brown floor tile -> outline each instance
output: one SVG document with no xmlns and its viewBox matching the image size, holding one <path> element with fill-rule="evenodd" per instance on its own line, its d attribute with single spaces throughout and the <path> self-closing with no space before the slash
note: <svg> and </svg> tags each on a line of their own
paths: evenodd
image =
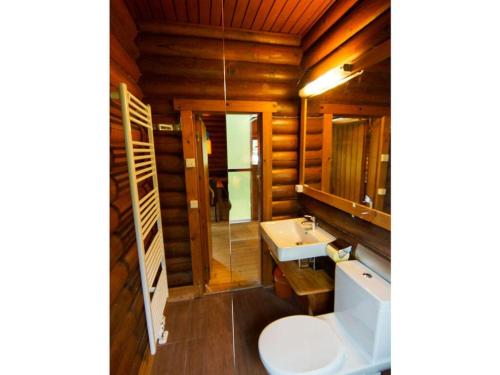
<svg viewBox="0 0 500 375">
<path fill-rule="evenodd" d="M 232 335 L 223 334 L 194 339 L 187 342 L 187 361 L 185 374 L 190 375 L 235 375 L 233 355 L 233 344 Z"/>
<path fill-rule="evenodd" d="M 247 336 L 240 335 L 236 335 L 235 340 L 236 375 L 268 375 L 259 357 L 258 342 L 259 334 L 255 335 Z"/>
<path fill-rule="evenodd" d="M 234 306 L 235 328 L 236 332 L 240 333 L 244 336 L 259 334 L 267 325 L 276 320 L 283 317 L 302 313 L 300 308 L 288 301 L 277 298 L 272 289 L 257 288 L 239 292 L 234 292 Z"/>
<path fill-rule="evenodd" d="M 166 319 L 166 328 L 169 332 L 168 343 L 171 343 L 188 340 L 192 337 L 191 329 L 192 327 L 191 321 L 193 301 L 189 300 L 190 301 L 183 301 L 179 302 L 167 303 L 164 314 Z"/>
<path fill-rule="evenodd" d="M 208 295 L 189 301 L 167 303 L 165 314 L 169 333 L 168 344 L 159 347 L 153 364 L 152 375 L 188 374 L 199 375 L 255 375 L 266 374 L 258 354 L 258 338 L 262 330 L 266 325 L 279 318 L 300 313 L 300 309 L 291 302 L 282 300 L 274 295 L 273 290 L 260 287 L 241 291 Z M 233 344 L 232 298 L 234 306 L 234 353 Z"/>
<path fill-rule="evenodd" d="M 186 362 L 186 354 L 187 342 L 178 342 L 159 346 L 156 355 L 151 372 L 151 375 L 181 375 L 185 374 Z"/>
<path fill-rule="evenodd" d="M 191 319 L 191 338 L 211 337 L 215 335 L 232 335 L 232 316 L 231 299 L 232 297 L 230 293 L 221 293 L 219 294 L 209 295 L 193 300 Z"/>
</svg>

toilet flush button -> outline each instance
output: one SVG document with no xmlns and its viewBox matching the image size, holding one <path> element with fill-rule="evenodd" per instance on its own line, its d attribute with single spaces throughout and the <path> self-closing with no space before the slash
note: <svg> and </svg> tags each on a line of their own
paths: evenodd
<svg viewBox="0 0 500 375">
<path fill-rule="evenodd" d="M 363 277 L 368 278 L 368 279 L 373 277 L 372 276 L 370 273 L 363 273 L 363 275 L 362 273 Z"/>
</svg>

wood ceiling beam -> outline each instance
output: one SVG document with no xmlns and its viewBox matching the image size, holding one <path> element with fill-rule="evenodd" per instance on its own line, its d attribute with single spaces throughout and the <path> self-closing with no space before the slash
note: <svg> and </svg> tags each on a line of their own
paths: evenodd
<svg viewBox="0 0 500 375">
<path fill-rule="evenodd" d="M 337 0 L 312 27 L 302 40 L 302 47 L 304 51 L 308 50 L 325 32 L 329 29 L 350 9 L 360 0 Z"/>
<path fill-rule="evenodd" d="M 201 98 L 220 99 L 224 98 L 224 82 L 221 80 L 207 80 L 184 78 L 177 78 L 162 76 L 145 76 L 141 78 L 140 85 L 144 94 L 148 96 L 182 97 L 189 98 Z M 227 99 L 242 100 L 278 100 L 291 99 L 297 96 L 297 91 L 295 83 L 261 82 L 239 81 L 230 80 L 226 84 Z"/>
<path fill-rule="evenodd" d="M 167 56 L 179 56 L 222 60 L 223 56 L 223 44 L 221 39 L 161 34 L 144 33 L 139 35 L 136 41 L 141 54 L 149 54 Z M 280 45 L 273 45 L 253 42 L 230 40 L 226 40 L 224 44 L 224 54 L 226 60 L 262 63 L 292 65 L 299 65 L 302 55 L 302 51 L 299 47 L 295 47 Z"/>
<path fill-rule="evenodd" d="M 143 75 L 163 75 L 175 77 L 188 77 L 192 79 L 224 79 L 224 66 L 226 70 L 226 80 L 280 82 L 297 82 L 302 75 L 302 70 L 299 66 L 255 63 L 236 61 L 227 61 L 223 64 L 222 60 L 187 57 L 170 56 L 142 55 L 137 62 Z"/>
<path fill-rule="evenodd" d="M 355 35 L 382 14 L 390 8 L 390 0 L 366 0 L 359 4 L 345 17 L 326 32 L 314 47 L 309 49 L 304 55 L 302 61 L 302 65 L 306 68 L 310 68 L 319 62 L 349 39 Z"/>
<path fill-rule="evenodd" d="M 356 71 L 366 69 L 372 66 L 389 58 L 391 54 L 391 43 L 389 39 L 373 48 L 366 53 L 361 56 L 353 62 L 353 71 Z"/>
<path fill-rule="evenodd" d="M 222 39 L 223 37 L 227 40 L 243 41 L 297 47 L 301 44 L 300 36 L 281 33 L 255 31 L 232 28 L 225 28 L 224 31 L 221 27 L 213 26 L 201 25 L 182 23 L 169 24 L 157 21 L 139 22 L 139 30 L 144 33 L 167 34 L 181 36 L 187 36 L 209 38 Z"/>
</svg>

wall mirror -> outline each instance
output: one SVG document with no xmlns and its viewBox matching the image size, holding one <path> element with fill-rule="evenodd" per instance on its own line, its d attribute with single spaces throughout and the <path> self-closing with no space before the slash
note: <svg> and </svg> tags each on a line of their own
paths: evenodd
<svg viewBox="0 0 500 375">
<path fill-rule="evenodd" d="M 390 206 L 391 180 L 390 165 L 391 161 L 390 150 L 390 141 L 391 125 L 389 107 L 366 105 L 351 105 L 320 103 L 313 100 L 302 99 L 301 142 L 301 182 L 304 186 L 304 193 L 358 217 L 390 230 Z"/>
</svg>

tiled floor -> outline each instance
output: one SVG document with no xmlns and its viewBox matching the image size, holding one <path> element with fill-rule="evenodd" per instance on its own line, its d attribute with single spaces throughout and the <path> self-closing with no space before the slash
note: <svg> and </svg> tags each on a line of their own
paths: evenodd
<svg viewBox="0 0 500 375">
<path fill-rule="evenodd" d="M 227 374 L 236 375 L 250 374 L 254 375 L 267 374 L 260 361 L 257 344 L 259 335 L 265 326 L 273 321 L 282 317 L 301 313 L 299 307 L 287 301 L 281 300 L 274 295 L 273 290 L 259 287 L 242 291 L 209 295 L 193 300 L 166 304 L 166 311 L 167 327 L 169 331 L 168 344 L 159 347 L 152 370 L 152 375 L 161 375 L 172 374 L 179 375 L 186 374 L 223 375 Z M 234 312 L 234 352 L 233 349 L 233 335 L 232 308 Z"/>
</svg>

